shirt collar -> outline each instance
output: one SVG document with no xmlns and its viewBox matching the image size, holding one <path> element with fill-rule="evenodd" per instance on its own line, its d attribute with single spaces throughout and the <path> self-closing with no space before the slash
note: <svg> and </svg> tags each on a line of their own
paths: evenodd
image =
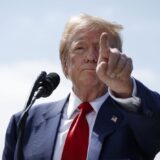
<svg viewBox="0 0 160 160">
<path fill-rule="evenodd" d="M 101 106 L 108 97 L 109 95 L 107 91 L 103 96 L 99 97 L 92 101 L 90 103 L 96 113 L 98 113 L 99 110 Z"/>
<path fill-rule="evenodd" d="M 66 116 L 67 114 L 68 119 L 70 119 L 72 115 L 77 109 L 78 107 L 82 102 L 75 94 L 72 90 L 69 98 L 68 105 L 66 112 Z M 97 114 L 100 108 L 103 103 L 108 97 L 108 96 L 109 95 L 107 91 L 103 96 L 99 97 L 94 100 L 90 102 L 89 102 L 93 108 L 96 113 Z"/>
</svg>

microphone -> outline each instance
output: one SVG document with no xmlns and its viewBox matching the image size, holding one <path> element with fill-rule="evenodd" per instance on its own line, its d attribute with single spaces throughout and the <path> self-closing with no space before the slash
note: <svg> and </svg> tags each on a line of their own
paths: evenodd
<svg viewBox="0 0 160 160">
<path fill-rule="evenodd" d="M 36 81 L 34 85 L 30 96 L 24 111 L 22 113 L 20 117 L 20 118 L 17 131 L 17 140 L 15 154 L 16 160 L 21 160 L 23 157 L 22 144 L 23 146 L 22 141 L 23 137 L 26 123 L 27 118 L 29 114 L 28 114 L 30 109 L 36 100 L 37 99 L 41 97 L 46 97 L 50 96 L 53 91 L 54 90 L 55 90 L 58 85 L 60 81 L 60 78 L 58 74 L 56 73 L 49 73 L 47 76 L 45 71 L 43 71 L 39 76 Z M 35 91 L 35 95 L 34 93 Z"/>
<path fill-rule="evenodd" d="M 39 87 L 37 91 L 34 96 L 37 100 L 38 98 L 42 97 L 46 97 L 50 96 L 54 89 L 55 90 L 59 84 L 60 80 L 60 78 L 58 74 L 56 73 L 49 73 L 41 83 L 40 81 Z"/>
</svg>

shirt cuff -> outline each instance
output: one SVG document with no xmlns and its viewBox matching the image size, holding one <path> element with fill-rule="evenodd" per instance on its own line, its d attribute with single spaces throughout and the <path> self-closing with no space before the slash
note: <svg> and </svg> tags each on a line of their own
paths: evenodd
<svg viewBox="0 0 160 160">
<path fill-rule="evenodd" d="M 140 105 L 141 101 L 142 100 L 138 97 L 137 96 L 137 87 L 135 79 L 132 77 L 133 87 L 132 97 L 126 98 L 119 98 L 115 97 L 109 87 L 108 91 L 110 96 L 124 108 L 128 110 L 129 111 L 131 111 L 136 112 Z"/>
</svg>

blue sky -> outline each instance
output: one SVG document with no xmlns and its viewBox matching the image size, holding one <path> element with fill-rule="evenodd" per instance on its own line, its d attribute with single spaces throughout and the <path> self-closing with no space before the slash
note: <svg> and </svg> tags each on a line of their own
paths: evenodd
<svg viewBox="0 0 160 160">
<path fill-rule="evenodd" d="M 41 0 L 0 0 L 0 71 L 1 75 L 0 82 L 0 102 L 2 106 L 0 116 L 0 125 L 1 129 L 0 136 L 0 156 L 2 151 L 4 140 L 4 134 L 11 115 L 16 112 L 22 109 L 31 87 L 35 79 L 42 69 L 48 72 L 58 72 L 61 76 L 61 84 L 51 97 L 44 100 L 43 99 L 37 102 L 39 102 L 58 99 L 68 93 L 71 86 L 70 83 L 66 80 L 62 74 L 59 58 L 59 43 L 64 26 L 66 22 L 71 16 L 84 12 L 92 15 L 99 16 L 107 20 L 116 22 L 121 24 L 125 27 L 122 32 L 123 44 L 123 51 L 133 59 L 134 69 L 133 76 L 140 80 L 150 88 L 159 92 L 160 92 L 160 88 L 159 81 L 160 77 L 159 73 L 160 67 L 159 63 L 160 55 L 159 51 L 160 39 L 160 0 L 133 0 L 135 1 L 128 0 L 123 0 L 119 1 L 115 0 L 68 0 L 67 1 L 63 0 L 54 1 L 48 0 L 43 1 Z"/>
</svg>

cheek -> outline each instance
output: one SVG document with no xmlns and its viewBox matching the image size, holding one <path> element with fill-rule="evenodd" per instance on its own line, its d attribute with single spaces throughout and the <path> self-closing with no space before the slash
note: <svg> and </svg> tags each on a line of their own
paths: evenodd
<svg viewBox="0 0 160 160">
<path fill-rule="evenodd" d="M 65 69 L 69 77 L 73 75 L 71 74 L 75 74 L 73 73 L 75 72 L 78 70 L 78 66 L 80 66 L 79 61 L 76 60 L 78 59 L 74 56 L 70 57 L 69 57 L 67 61 L 65 67 L 66 65 Z"/>
<path fill-rule="evenodd" d="M 70 54 L 67 59 L 66 62 L 66 70 L 68 75 L 73 73 L 74 72 L 79 72 L 81 68 L 82 64 L 83 66 L 84 60 L 84 54 L 78 54 L 70 53 Z"/>
<path fill-rule="evenodd" d="M 71 69 L 72 68 L 73 69 L 78 68 L 82 65 L 83 57 L 82 55 L 71 55 L 68 63 Z"/>
</svg>

